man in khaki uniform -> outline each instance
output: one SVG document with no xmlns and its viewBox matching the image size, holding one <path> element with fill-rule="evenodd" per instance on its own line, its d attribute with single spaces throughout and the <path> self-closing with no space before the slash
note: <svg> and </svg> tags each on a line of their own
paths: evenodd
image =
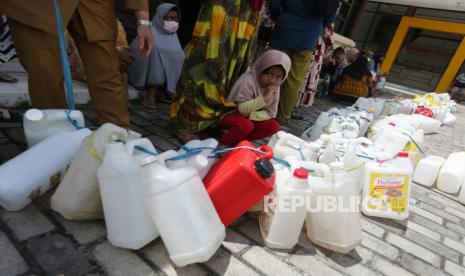
<svg viewBox="0 0 465 276">
<path fill-rule="evenodd" d="M 114 0 L 58 0 L 64 24 L 75 41 L 86 71 L 89 89 L 93 105 L 98 114 L 100 123 L 111 122 L 124 127 L 129 127 L 129 116 L 121 75 L 118 70 L 119 62 L 115 44 L 117 32 Z M 57 38 L 57 27 L 54 11 L 53 0 L 0 0 L 0 12 L 8 17 L 14 44 L 21 62 L 29 74 L 28 80 L 30 97 L 33 107 L 42 109 L 59 108 L 66 108 L 66 97 L 64 89 Z M 137 30 L 141 51 L 147 55 L 152 50 L 152 37 L 149 23 L 148 0 L 126 0 L 126 8 L 134 11 L 139 23 Z"/>
</svg>

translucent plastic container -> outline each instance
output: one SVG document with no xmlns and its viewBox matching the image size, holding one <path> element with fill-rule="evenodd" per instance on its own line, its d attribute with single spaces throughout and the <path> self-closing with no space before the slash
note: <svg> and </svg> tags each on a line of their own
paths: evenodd
<svg viewBox="0 0 465 276">
<path fill-rule="evenodd" d="M 322 112 L 317 119 L 313 125 L 308 128 L 302 133 L 301 138 L 306 141 L 314 141 L 320 138 L 320 137 L 323 133 L 323 129 L 327 126 L 328 126 L 331 121 L 331 120 L 335 115 L 335 113 L 326 112 Z"/>
<path fill-rule="evenodd" d="M 59 132 L 70 132 L 76 130 L 69 120 L 66 114 L 67 110 L 59 109 L 50 109 L 46 110 L 30 109 L 24 114 L 23 121 L 24 132 L 28 146 L 31 147 L 39 142 Z M 76 121 L 77 125 L 84 128 L 84 117 L 82 112 L 78 110 L 72 110 L 70 113 L 70 118 Z"/>
<path fill-rule="evenodd" d="M 97 173 L 101 197 L 103 206 L 108 239 L 112 245 L 119 247 L 135 250 L 139 249 L 158 237 L 158 233 L 143 204 L 143 192 L 140 174 L 140 168 L 138 160 L 151 156 L 134 148 L 138 146 L 156 152 L 152 144 L 147 138 L 129 141 L 125 146 L 121 143 L 111 143 L 106 145 L 106 153 L 102 164 Z"/>
<path fill-rule="evenodd" d="M 259 221 L 261 233 L 266 245 L 270 248 L 279 249 L 291 249 L 296 245 L 305 220 L 306 210 L 306 201 L 308 194 L 309 184 L 307 180 L 308 176 L 308 171 L 302 168 L 298 168 L 294 170 L 284 169 L 277 172 L 275 179 L 275 189 L 270 199 L 275 203 L 266 205 L 264 210 L 259 217 Z M 289 174 L 293 170 L 293 175 Z"/>
<path fill-rule="evenodd" d="M 33 199 L 39 196 L 59 183 L 67 168 L 78 151 L 81 143 L 91 132 L 87 129 L 83 129 L 76 131 L 58 133 L 44 140 L 0 166 L 0 203 L 6 210 L 15 211 L 22 209 Z"/>
<path fill-rule="evenodd" d="M 212 138 L 201 141 L 202 140 L 193 140 L 186 143 L 184 147 L 188 149 L 203 149 L 200 153 L 191 156 L 187 158 L 174 161 L 167 162 L 167 166 L 172 169 L 187 166 L 191 166 L 197 170 L 201 179 L 203 179 L 217 159 L 213 158 L 209 158 L 213 151 L 218 145 L 218 141 Z M 186 154 L 186 149 L 180 149 L 177 154 L 181 155 Z"/>
<path fill-rule="evenodd" d="M 105 145 L 117 139 L 127 140 L 131 138 L 137 138 L 141 135 L 126 130 L 113 124 L 107 123 L 95 131 L 83 141 L 77 154 L 71 164 L 61 183 L 51 198 L 51 206 L 53 210 L 59 213 L 64 217 L 71 220 L 91 220 L 103 218 L 103 212 L 100 195 L 97 176 L 97 169 L 101 166 L 105 151 Z"/>
<path fill-rule="evenodd" d="M 409 203 L 411 192 L 411 184 L 413 171 L 413 167 L 410 160 L 408 152 L 400 152 L 396 158 L 391 161 L 381 162 L 383 163 L 371 162 L 366 164 L 363 178 L 364 184 L 363 195 L 361 205 L 361 209 L 364 214 L 368 216 L 381 217 L 399 220 L 404 220 L 408 218 L 409 214 Z"/>
<path fill-rule="evenodd" d="M 418 164 L 415 169 L 413 176 L 413 182 L 417 183 L 421 185 L 429 187 L 433 186 L 436 182 L 440 169 L 444 163 L 445 159 L 441 157 L 437 156 L 429 156 L 420 160 Z"/>
<path fill-rule="evenodd" d="M 165 159 L 178 154 L 174 150 L 156 157 L 152 157 L 142 160 L 142 181 L 144 192 L 144 203 L 168 251 L 171 260 L 178 266 L 184 266 L 192 263 L 207 262 L 220 246 L 225 237 L 225 228 L 220 219 L 196 170 L 191 167 L 180 168 L 171 170 L 165 166 Z"/>
<path fill-rule="evenodd" d="M 404 149 L 406 147 L 410 140 L 408 136 L 404 134 L 402 129 L 395 126 L 389 125 L 379 131 L 374 138 L 374 147 L 376 151 L 389 153 L 393 156 Z"/>
<path fill-rule="evenodd" d="M 459 192 L 463 182 L 465 181 L 465 152 L 456 152 L 450 154 L 445 162 L 442 167 L 439 173 L 437 183 L 437 188 L 441 191 L 454 194 Z"/>
<path fill-rule="evenodd" d="M 344 172 L 336 173 L 331 173 L 329 167 L 324 164 L 313 163 L 303 166 L 307 169 L 312 169 L 313 171 L 308 179 L 310 188 L 309 193 L 309 200 L 310 204 L 306 219 L 306 230 L 308 238 L 314 243 L 320 246 L 339 253 L 346 253 L 350 251 L 360 243 L 362 236 L 360 212 L 358 208 L 358 189 L 353 179 Z"/>
<path fill-rule="evenodd" d="M 291 134 L 287 133 L 286 135 L 277 141 L 273 148 L 274 156 L 283 159 L 289 156 L 294 156 L 306 161 L 315 160 L 317 154 L 320 149 Z"/>
</svg>

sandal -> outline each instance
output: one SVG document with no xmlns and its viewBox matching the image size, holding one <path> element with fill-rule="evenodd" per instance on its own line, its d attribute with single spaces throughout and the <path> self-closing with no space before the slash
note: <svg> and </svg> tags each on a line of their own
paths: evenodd
<svg viewBox="0 0 465 276">
<path fill-rule="evenodd" d="M 292 113 L 291 115 L 291 119 L 299 120 L 303 120 L 304 118 L 305 117 L 297 113 Z"/>
<path fill-rule="evenodd" d="M 6 109 L 1 109 L 0 107 L 0 122 L 21 122 L 22 120 L 23 115 L 19 112 Z"/>
<path fill-rule="evenodd" d="M 9 75 L 4 73 L 0 73 L 0 82 L 11 83 L 17 83 L 18 81 L 18 79 L 13 77 Z"/>
</svg>

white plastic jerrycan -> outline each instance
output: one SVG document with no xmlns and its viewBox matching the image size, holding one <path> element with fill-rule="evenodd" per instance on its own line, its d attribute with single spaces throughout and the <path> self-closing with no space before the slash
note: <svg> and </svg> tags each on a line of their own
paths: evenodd
<svg viewBox="0 0 465 276">
<path fill-rule="evenodd" d="M 302 168 L 290 169 L 286 168 L 276 172 L 275 181 L 275 189 L 271 196 L 264 197 L 268 204 L 264 204 L 264 210 L 259 217 L 259 221 L 261 233 L 266 245 L 270 248 L 279 249 L 291 249 L 296 245 L 305 220 L 306 210 L 306 202 L 308 194 L 308 171 Z"/>
<path fill-rule="evenodd" d="M 358 190 L 353 179 L 343 172 L 337 173 L 331 173 L 327 164 L 309 163 L 304 166 L 312 171 L 308 179 L 310 189 L 309 194 L 310 205 L 306 217 L 306 230 L 308 238 L 314 243 L 320 246 L 339 253 L 346 253 L 350 251 L 358 245 L 362 239 L 362 235 L 360 214 L 358 206 Z"/>
<path fill-rule="evenodd" d="M 323 132 L 323 129 L 330 123 L 332 118 L 337 114 L 332 112 L 326 111 L 328 112 L 322 112 L 316 120 L 314 124 L 308 128 L 302 133 L 301 138 L 306 141 L 315 141 L 320 138 Z"/>
<path fill-rule="evenodd" d="M 185 167 L 171 170 L 166 167 L 164 160 L 177 155 L 176 151 L 169 151 L 155 157 L 150 157 L 142 160 L 142 182 L 144 190 L 144 203 L 168 251 L 171 260 L 178 266 L 183 266 L 194 263 L 207 261 L 216 251 L 220 246 L 225 237 L 225 228 L 220 219 L 196 170 L 190 167 Z"/>
<path fill-rule="evenodd" d="M 138 160 L 151 156 L 134 148 L 138 146 L 142 147 L 155 153 L 155 149 L 152 144 L 147 138 L 129 141 L 124 146 L 123 143 L 110 143 L 106 145 L 106 150 L 102 165 L 98 170 L 97 174 L 98 178 L 107 231 L 107 237 L 111 244 L 115 246 L 135 250 L 139 249 L 158 237 L 158 233 L 145 208 L 143 201 L 142 185 L 140 175 L 140 166 Z"/>
<path fill-rule="evenodd" d="M 23 123 L 24 132 L 28 146 L 31 147 L 46 138 L 54 134 L 61 132 L 68 132 L 76 130 L 72 123 L 68 119 L 67 110 L 59 109 L 50 109 L 46 110 L 30 109 L 24 114 Z M 76 122 L 79 127 L 84 127 L 85 123 L 83 113 L 78 110 L 71 110 L 69 116 L 70 118 Z"/>
<path fill-rule="evenodd" d="M 279 140 L 284 137 L 287 133 L 288 132 L 282 131 L 278 131 L 276 134 L 272 135 L 267 144 L 270 148 L 274 148 L 274 147 Z"/>
<path fill-rule="evenodd" d="M 437 183 L 437 188 L 443 192 L 450 193 L 454 194 L 459 192 L 461 186 L 465 179 L 465 152 L 456 152 L 450 154 L 445 162 L 442 167 L 439 173 Z"/>
<path fill-rule="evenodd" d="M 0 166 L 0 203 L 6 210 L 15 211 L 22 209 L 33 199 L 44 193 L 50 188 L 60 183 L 60 181 L 71 161 L 78 151 L 80 143 L 91 133 L 87 128 L 75 131 L 58 133 L 42 141 L 4 164 Z"/>
<path fill-rule="evenodd" d="M 103 218 L 103 212 L 100 195 L 97 177 L 97 169 L 101 166 L 106 144 L 118 139 L 126 140 L 140 137 L 140 135 L 117 126 L 110 123 L 106 123 L 94 132 L 82 142 L 79 151 L 73 160 L 61 183 L 51 198 L 51 208 L 66 218 L 72 220 L 91 220 Z"/>
<path fill-rule="evenodd" d="M 413 182 L 417 183 L 421 185 L 430 187 L 435 184 L 440 170 L 446 160 L 440 156 L 428 156 L 420 160 L 418 164 L 415 169 L 413 176 Z"/>
<path fill-rule="evenodd" d="M 379 131 L 374 138 L 374 147 L 376 151 L 389 153 L 391 156 L 395 156 L 396 154 L 404 149 L 410 140 L 408 136 L 403 133 L 404 129 L 391 125 L 389 125 Z"/>
<path fill-rule="evenodd" d="M 216 160 L 217 159 L 212 158 L 208 158 L 217 147 L 219 145 L 217 140 L 213 138 L 210 138 L 202 141 L 200 140 L 194 140 L 190 141 L 184 145 L 184 150 L 182 147 L 178 152 L 179 156 L 180 155 L 186 154 L 188 149 L 199 149 L 202 151 L 199 153 L 191 156 L 187 158 L 174 161 L 167 162 L 167 166 L 171 169 L 179 168 L 186 166 L 191 166 L 197 170 L 201 179 L 206 175 Z"/>
<path fill-rule="evenodd" d="M 413 171 L 413 167 L 407 152 L 400 152 L 395 159 L 391 161 L 381 162 L 370 162 L 365 164 L 365 170 L 363 178 L 364 184 L 363 195 L 361 205 L 361 209 L 364 214 L 368 216 L 381 217 L 399 220 L 407 219 L 409 215 L 409 203 L 411 191 L 411 182 Z"/>
<path fill-rule="evenodd" d="M 291 134 L 288 133 L 278 141 L 273 148 L 274 156 L 283 159 L 290 156 L 294 156 L 302 160 L 310 161 L 311 160 L 315 160 L 317 154 L 319 150 L 319 148 L 313 145 L 308 143 L 301 139 Z"/>
</svg>

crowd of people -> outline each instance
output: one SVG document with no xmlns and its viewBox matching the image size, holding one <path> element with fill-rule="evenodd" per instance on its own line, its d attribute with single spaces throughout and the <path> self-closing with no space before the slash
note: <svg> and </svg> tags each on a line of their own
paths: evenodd
<svg viewBox="0 0 465 276">
<path fill-rule="evenodd" d="M 244 139 L 253 140 L 265 138 L 277 132 L 282 124 L 292 119 L 302 119 L 294 110 L 295 107 L 311 105 L 315 96 L 329 96 L 346 100 L 374 96 L 381 56 L 355 49 L 334 48 L 333 31 L 339 0 L 248 0 L 162 1 L 170 3 L 157 3 L 156 9 L 149 11 L 155 1 L 137 0 L 95 2 L 87 0 L 58 1 L 68 38 L 68 53 L 74 78 L 87 81 L 93 105 L 98 114 L 99 123 L 111 122 L 124 127 L 129 127 L 127 83 L 144 92 L 142 108 L 155 109 L 157 99 L 171 104 L 170 115 L 178 138 L 184 142 L 198 138 L 198 132 L 218 126 L 224 130 L 220 142 L 224 145 L 233 145 Z M 11 29 L 12 39 L 20 60 L 28 73 L 29 92 L 32 106 L 36 108 L 67 108 L 61 68 L 53 1 L 35 1 L 29 5 L 23 5 L 14 0 L 3 0 L 0 4 L 0 13 L 5 14 Z M 0 120 L 17 119 L 17 113 L 0 109 Z M 188 21 L 183 23 L 182 13 L 187 14 Z M 192 22 L 192 10 L 199 12 Z"/>
</svg>

